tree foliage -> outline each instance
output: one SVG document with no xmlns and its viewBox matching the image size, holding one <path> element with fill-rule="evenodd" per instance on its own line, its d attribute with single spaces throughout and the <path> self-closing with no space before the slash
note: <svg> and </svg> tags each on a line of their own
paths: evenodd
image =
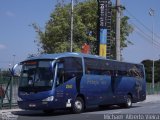
<svg viewBox="0 0 160 120">
<path fill-rule="evenodd" d="M 148 82 L 152 82 L 152 73 L 153 61 L 151 60 L 145 60 L 141 62 L 143 63 L 141 64 L 144 64 L 146 76 L 146 81 Z M 156 60 L 158 61 L 155 61 L 154 66 L 155 66 L 154 73 L 155 77 L 154 75 L 155 79 L 154 77 L 155 82 L 160 82 L 160 73 L 159 75 L 160 71 L 160 60 Z"/>
<path fill-rule="evenodd" d="M 51 13 L 50 18 L 46 24 L 45 29 L 43 32 L 37 24 L 33 24 L 33 26 L 35 30 L 38 34 L 39 39 L 37 41 L 38 46 L 40 47 L 41 52 L 46 53 L 52 53 L 65 52 L 70 50 L 70 30 L 71 6 L 70 4 L 58 3 L 55 8 L 55 10 Z M 81 48 L 82 45 L 87 42 L 91 47 L 91 54 L 95 54 L 97 50 L 97 23 L 98 17 L 97 13 L 98 7 L 97 0 L 86 0 L 83 2 L 77 2 L 75 6 L 74 7 L 74 22 L 73 43 L 73 51 L 76 52 L 80 52 Z M 132 43 L 129 41 L 127 41 L 127 37 L 133 30 L 133 28 L 128 23 L 128 19 L 130 19 L 126 16 L 123 16 L 121 22 L 121 46 L 122 48 L 127 47 L 128 43 Z M 115 9 L 113 9 L 112 24 L 112 37 L 111 35 L 112 41 L 112 45 L 113 51 L 115 48 Z"/>
</svg>

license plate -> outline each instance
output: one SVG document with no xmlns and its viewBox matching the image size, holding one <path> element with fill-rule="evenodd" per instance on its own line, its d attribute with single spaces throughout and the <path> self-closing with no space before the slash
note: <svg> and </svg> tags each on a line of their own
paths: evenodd
<svg viewBox="0 0 160 120">
<path fill-rule="evenodd" d="M 36 107 L 36 104 L 29 104 L 29 107 Z"/>
</svg>

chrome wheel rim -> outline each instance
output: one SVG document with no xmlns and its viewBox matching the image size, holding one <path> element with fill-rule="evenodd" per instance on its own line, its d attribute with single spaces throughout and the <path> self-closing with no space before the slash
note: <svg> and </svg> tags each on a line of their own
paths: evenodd
<svg viewBox="0 0 160 120">
<path fill-rule="evenodd" d="M 130 98 L 127 98 L 127 105 L 130 106 L 131 106 L 132 103 Z"/>
<path fill-rule="evenodd" d="M 81 110 L 82 108 L 82 103 L 81 102 L 77 100 L 75 103 L 75 106 L 77 110 Z"/>
</svg>

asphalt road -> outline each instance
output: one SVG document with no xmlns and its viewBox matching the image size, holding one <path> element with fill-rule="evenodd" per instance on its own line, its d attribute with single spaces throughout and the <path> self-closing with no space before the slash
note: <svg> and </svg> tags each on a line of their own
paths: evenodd
<svg viewBox="0 0 160 120">
<path fill-rule="evenodd" d="M 155 119 L 156 120 L 160 120 L 160 101 L 156 101 L 154 102 L 145 102 L 133 104 L 133 107 L 128 109 L 121 108 L 116 106 L 108 107 L 109 108 L 100 109 L 96 107 L 91 108 L 87 109 L 84 113 L 78 114 L 73 114 L 69 111 L 56 111 L 52 114 L 44 114 L 43 112 L 39 111 L 23 111 L 19 109 L 16 110 L 11 112 L 5 112 L 1 113 L 0 119 L 1 118 L 3 119 L 1 120 L 5 120 L 5 118 L 9 118 L 7 120 L 47 120 L 112 120 L 110 119 L 117 120 L 121 119 L 132 120 L 140 120 L 144 119 L 149 120 Z"/>
</svg>

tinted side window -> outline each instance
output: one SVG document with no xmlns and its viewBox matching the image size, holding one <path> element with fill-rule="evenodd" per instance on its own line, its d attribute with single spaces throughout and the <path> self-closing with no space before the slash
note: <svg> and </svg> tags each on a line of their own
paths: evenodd
<svg viewBox="0 0 160 120">
<path fill-rule="evenodd" d="M 81 75 L 82 75 L 83 71 L 82 66 L 82 59 L 77 57 L 66 57 L 68 58 L 64 58 L 64 66 L 65 80 L 66 81 L 72 78 L 77 77 Z"/>
<path fill-rule="evenodd" d="M 114 63 L 115 67 L 115 73 L 119 76 L 126 76 L 131 77 L 144 78 L 144 74 L 143 67 L 142 65 L 133 64 L 129 63 L 116 62 Z"/>
<path fill-rule="evenodd" d="M 101 75 L 111 75 L 111 70 L 109 70 L 111 64 L 106 60 L 98 59 L 88 58 L 84 58 L 85 66 L 85 70 L 86 74 Z"/>
<path fill-rule="evenodd" d="M 144 78 L 143 67 L 144 66 L 138 65 L 132 65 L 129 70 L 129 73 L 131 77 L 133 77 Z"/>
<path fill-rule="evenodd" d="M 120 76 L 128 76 L 127 69 L 126 68 L 127 64 L 126 63 L 118 62 L 113 63 L 115 64 L 115 70 L 117 75 Z"/>
<path fill-rule="evenodd" d="M 126 63 L 114 61 L 105 60 L 101 59 L 85 58 L 84 57 L 85 67 L 85 73 L 88 74 L 99 75 L 103 75 L 120 76 L 124 76 L 135 77 L 142 78 L 144 77 L 143 66 L 135 64 Z"/>
</svg>

